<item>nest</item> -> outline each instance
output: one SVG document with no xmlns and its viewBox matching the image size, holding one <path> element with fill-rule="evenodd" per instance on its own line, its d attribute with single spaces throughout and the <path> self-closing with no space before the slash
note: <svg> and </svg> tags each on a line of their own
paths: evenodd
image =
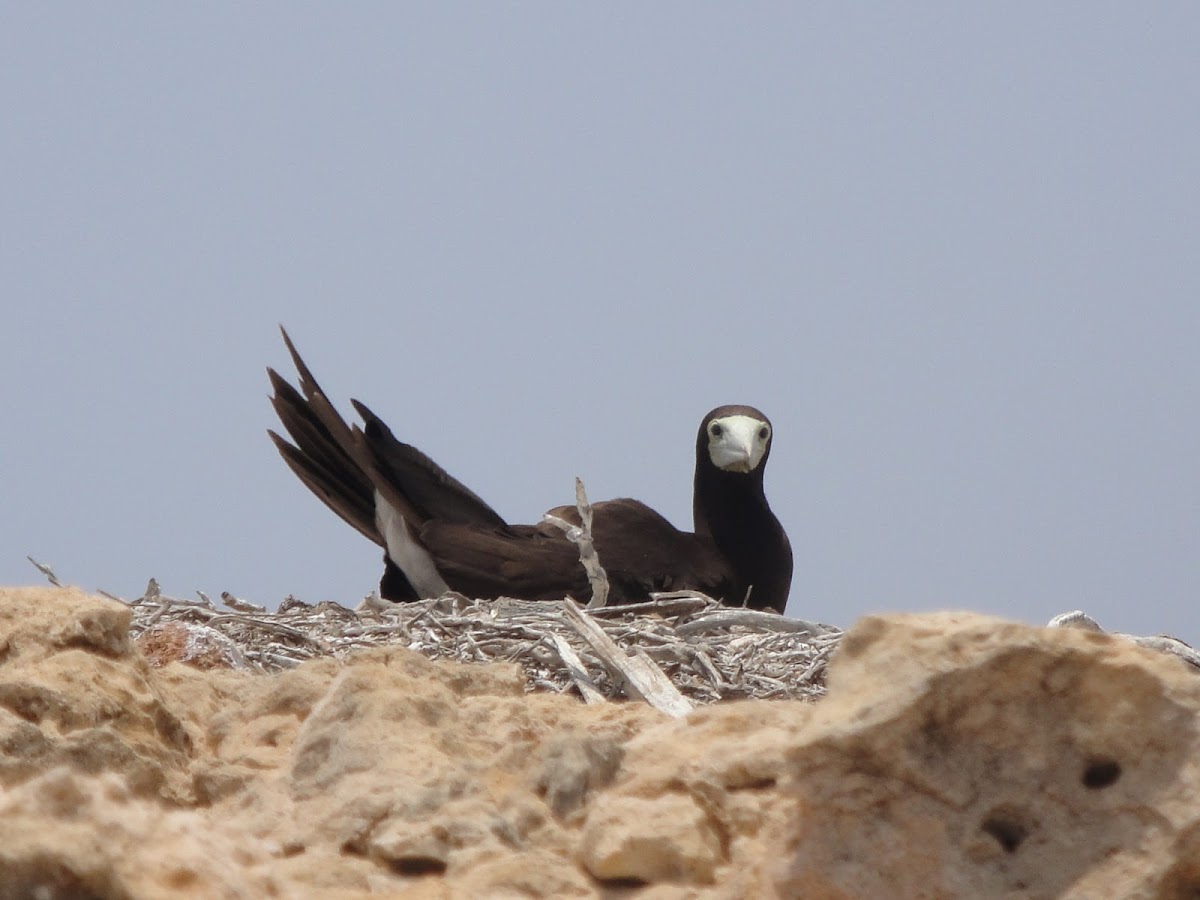
<svg viewBox="0 0 1200 900">
<path fill-rule="evenodd" d="M 710 598 L 693 594 L 660 594 L 645 603 L 585 610 L 568 598 L 555 602 L 534 602 L 515 599 L 474 600 L 452 592 L 435 599 L 399 604 L 368 597 L 355 610 L 330 601 L 312 605 L 288 596 L 274 613 L 223 593 L 224 610 L 199 591 L 197 600 L 167 597 L 152 580 L 144 596 L 127 603 L 133 614 L 131 630 L 149 657 L 270 672 L 298 666 L 306 660 L 324 657 L 342 658 L 369 648 L 402 646 L 432 659 L 466 663 L 511 662 L 523 668 L 528 691 L 577 692 L 589 703 L 633 696 L 677 716 L 700 704 L 730 699 L 815 699 L 823 695 L 826 664 L 842 633 L 838 628 L 751 610 L 725 607 Z"/>
</svg>

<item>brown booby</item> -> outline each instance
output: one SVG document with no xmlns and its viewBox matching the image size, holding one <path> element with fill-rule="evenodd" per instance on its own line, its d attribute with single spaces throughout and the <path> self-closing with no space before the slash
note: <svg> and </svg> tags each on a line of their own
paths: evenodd
<svg viewBox="0 0 1200 900">
<path fill-rule="evenodd" d="M 554 524 L 510 525 L 478 496 L 417 449 L 399 440 L 363 403 L 351 400 L 364 425 L 348 426 L 324 394 L 284 330 L 283 337 L 299 375 L 299 391 L 269 367 L 273 406 L 293 443 L 268 430 L 284 460 L 305 485 L 346 522 L 384 549 L 385 570 L 379 589 L 385 599 L 405 602 L 453 590 L 474 598 L 512 597 L 534 600 L 590 597 L 591 589 L 576 548 Z M 719 406 L 704 417 L 697 434 L 693 506 L 694 532 L 680 531 L 652 509 L 637 500 L 619 499 L 593 504 L 593 543 L 610 582 L 610 603 L 639 602 L 658 591 L 697 590 L 730 604 L 783 612 L 790 588 L 793 555 L 785 531 L 768 506 L 762 480 L 772 441 L 772 423 L 753 406 Z M 550 513 L 578 524 L 575 507 L 560 507 Z"/>
</svg>

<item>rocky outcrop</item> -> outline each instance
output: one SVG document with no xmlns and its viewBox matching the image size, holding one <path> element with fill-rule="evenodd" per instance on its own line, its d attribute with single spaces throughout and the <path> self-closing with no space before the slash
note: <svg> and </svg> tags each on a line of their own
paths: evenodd
<svg viewBox="0 0 1200 900">
<path fill-rule="evenodd" d="M 321 659 L 274 676 L 224 669 L 212 653 L 156 667 L 184 637 L 161 634 L 143 651 L 130 640 L 127 608 L 69 589 L 0 589 L 0 897 L 160 898 L 562 897 L 729 898 L 1191 897 L 1200 892 L 1199 679 L 1184 663 L 1113 636 L 1067 629 L 1039 629 L 967 614 L 866 618 L 846 635 L 829 669 L 829 696 L 818 703 L 750 701 L 707 706 L 676 720 L 634 702 L 585 705 L 572 696 L 528 692 L 515 666 L 436 663 L 403 649 L 372 650 L 343 661 Z"/>
</svg>

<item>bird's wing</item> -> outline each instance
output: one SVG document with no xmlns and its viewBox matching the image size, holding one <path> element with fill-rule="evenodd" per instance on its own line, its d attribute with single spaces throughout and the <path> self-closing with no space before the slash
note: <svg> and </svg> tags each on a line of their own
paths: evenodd
<svg viewBox="0 0 1200 900">
<path fill-rule="evenodd" d="M 383 478 L 400 489 L 420 516 L 419 521 L 434 519 L 457 523 L 484 526 L 505 526 L 505 520 L 477 495 L 418 449 L 395 438 L 388 426 L 363 403 L 352 399 L 353 405 L 364 421 L 361 436 L 376 472 Z"/>
</svg>

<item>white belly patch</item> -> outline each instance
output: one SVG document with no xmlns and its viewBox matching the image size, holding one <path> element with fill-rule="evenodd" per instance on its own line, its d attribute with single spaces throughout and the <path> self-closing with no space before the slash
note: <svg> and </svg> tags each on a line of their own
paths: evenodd
<svg viewBox="0 0 1200 900">
<path fill-rule="evenodd" d="M 375 506 L 375 524 L 384 538 L 388 555 L 394 564 L 402 571 L 417 594 L 423 598 L 438 597 L 450 590 L 441 576 L 430 553 L 413 537 L 403 516 L 376 491 L 374 496 Z"/>
</svg>

